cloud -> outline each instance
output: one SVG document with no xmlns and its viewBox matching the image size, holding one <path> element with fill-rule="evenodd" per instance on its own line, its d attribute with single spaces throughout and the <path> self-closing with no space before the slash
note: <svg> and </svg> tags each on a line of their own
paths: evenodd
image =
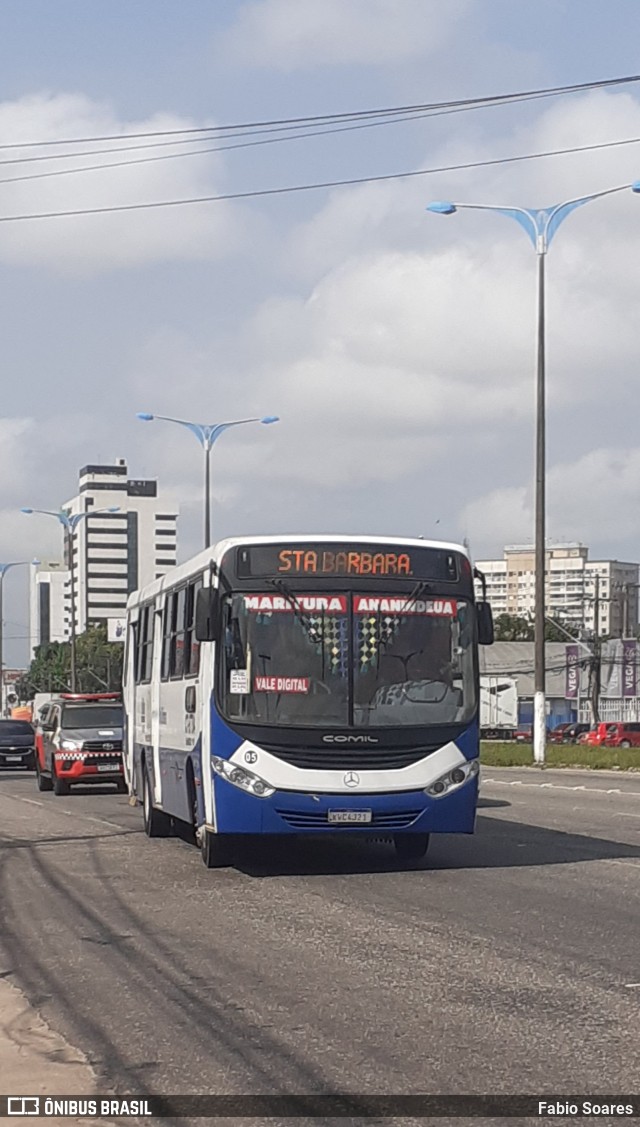
<svg viewBox="0 0 640 1127">
<path fill-rule="evenodd" d="M 602 552 L 604 545 L 615 545 L 618 552 L 626 550 L 630 558 L 637 558 L 640 535 L 640 447 L 624 448 L 602 448 L 590 451 L 573 462 L 560 462 L 550 468 L 547 477 L 547 531 L 550 539 L 591 542 Z M 460 526 L 470 538 L 476 553 L 501 551 L 503 545 L 512 542 L 532 543 L 533 533 L 533 493 L 531 487 L 515 486 L 496 489 L 470 502 L 460 513 Z"/>
<path fill-rule="evenodd" d="M 458 23 L 471 8 L 471 0 L 448 0 L 447 4 L 430 0 L 296 0 L 255 0 L 240 7 L 237 19 L 218 41 L 215 53 L 237 63 L 291 71 L 327 65 L 359 65 L 390 66 L 435 54 L 444 47 Z"/>
<path fill-rule="evenodd" d="M 81 275 L 166 261 L 195 261 L 221 258 L 238 249 L 249 235 L 243 232 L 233 205 L 223 202 L 166 209 L 0 223 L 0 262 L 12 265 L 41 265 L 58 272 Z M 221 153 L 143 163 L 103 171 L 108 163 L 196 149 L 194 143 L 166 149 L 91 155 L 92 151 L 128 144 L 126 140 L 50 149 L 18 148 L 4 151 L 3 159 L 32 160 L 34 155 L 52 157 L 54 153 L 80 151 L 80 157 L 3 165 L 0 172 L 0 194 L 3 216 L 77 210 L 218 194 L 225 179 Z M 159 113 L 138 121 L 122 121 L 110 107 L 77 94 L 40 94 L 0 104 L 0 138 L 4 144 L 182 129 L 204 124 L 175 114 Z M 18 177 L 97 165 L 103 170 L 19 181 Z M 144 144 L 144 140 L 131 140 L 130 145 Z"/>
<path fill-rule="evenodd" d="M 288 423 L 262 476 L 284 491 L 293 474 L 314 514 L 332 511 L 334 523 L 347 522 L 350 500 L 379 525 L 419 521 L 427 506 L 462 536 L 467 530 L 488 551 L 530 536 L 532 524 L 528 486 L 532 473 L 536 306 L 536 257 L 523 232 L 504 217 L 462 212 L 448 220 L 425 214 L 425 202 L 437 196 L 484 202 L 544 204 L 633 180 L 633 150 L 623 150 L 474 172 L 474 189 L 469 191 L 469 175 L 336 190 L 309 221 L 298 224 L 285 238 L 284 267 L 297 282 L 298 296 L 269 296 L 247 327 L 243 343 L 253 377 Z M 569 217 L 547 259 L 547 351 L 550 478 L 563 502 L 548 501 L 558 535 L 601 542 L 609 535 L 612 550 L 637 554 L 616 499 L 615 477 L 596 461 L 582 462 L 585 449 L 613 449 L 618 438 L 634 466 L 638 338 L 636 315 L 637 257 L 630 249 L 640 240 L 638 201 L 628 192 L 603 199 Z M 501 139 L 476 137 L 465 150 L 471 159 L 640 134 L 640 105 L 631 96 L 598 94 L 550 108 Z M 569 500 L 588 468 L 593 472 L 593 495 L 601 478 L 608 521 L 600 521 L 586 491 L 582 505 Z M 464 144 L 456 139 L 428 157 L 431 165 L 461 158 Z M 291 515 L 304 508 L 290 497 Z M 553 466 L 571 485 L 563 488 Z M 578 465 L 575 484 L 569 470 Z"/>
</svg>

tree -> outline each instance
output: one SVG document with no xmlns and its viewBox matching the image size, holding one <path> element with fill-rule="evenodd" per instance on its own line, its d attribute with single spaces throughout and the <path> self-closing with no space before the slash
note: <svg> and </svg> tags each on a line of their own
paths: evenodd
<svg viewBox="0 0 640 1127">
<path fill-rule="evenodd" d="M 495 641 L 533 641 L 535 633 L 533 619 L 528 617 L 504 613 L 496 617 L 494 625 Z M 552 642 L 567 643 L 574 634 L 576 628 L 574 623 L 565 624 L 561 619 L 552 620 L 546 619 L 545 624 L 545 642 Z"/>
<path fill-rule="evenodd" d="M 576 637 L 576 633 L 579 628 L 574 622 L 565 622 L 561 619 L 556 617 L 554 620 L 547 620 L 545 623 L 545 641 L 550 642 L 569 643 L 571 639 Z"/>
<path fill-rule="evenodd" d="M 76 639 L 76 691 L 81 692 L 97 692 L 120 691 L 122 683 L 123 644 L 108 642 L 106 623 L 91 627 Z M 35 655 L 27 673 L 17 687 L 19 697 L 23 700 L 31 700 L 38 692 L 70 692 L 70 644 L 54 642 L 36 647 Z"/>
<path fill-rule="evenodd" d="M 533 641 L 534 635 L 534 629 L 533 624 L 527 617 L 504 613 L 497 616 L 494 625 L 494 636 L 496 641 L 507 641 L 511 642 L 520 641 Z"/>
</svg>

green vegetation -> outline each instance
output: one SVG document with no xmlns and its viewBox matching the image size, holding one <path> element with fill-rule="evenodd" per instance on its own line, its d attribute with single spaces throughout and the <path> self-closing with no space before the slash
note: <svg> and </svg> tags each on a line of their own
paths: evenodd
<svg viewBox="0 0 640 1127">
<path fill-rule="evenodd" d="M 525 641 L 530 642 L 534 640 L 534 629 L 533 618 L 504 613 L 497 616 L 494 623 L 495 640 L 512 642 Z M 567 642 L 567 628 L 559 618 L 556 622 L 547 620 L 545 624 L 545 642 Z"/>
<path fill-rule="evenodd" d="M 107 638 L 107 628 L 105 624 L 89 628 L 86 632 L 78 636 L 76 642 L 76 691 L 94 693 L 121 690 L 122 678 L 123 643 L 108 643 Z M 70 644 L 57 642 L 37 647 L 34 658 L 26 675 L 16 688 L 21 700 L 31 700 L 37 692 L 68 692 L 70 681 Z"/>
<path fill-rule="evenodd" d="M 596 770 L 611 769 L 640 771 L 640 748 L 608 748 L 588 747 L 584 745 L 553 745 L 547 744 L 546 765 L 550 767 L 576 767 Z M 512 766 L 533 766 L 533 750 L 531 745 L 512 742 L 498 742 L 486 741 L 481 744 L 481 764 L 485 766 L 505 767 Z"/>
</svg>

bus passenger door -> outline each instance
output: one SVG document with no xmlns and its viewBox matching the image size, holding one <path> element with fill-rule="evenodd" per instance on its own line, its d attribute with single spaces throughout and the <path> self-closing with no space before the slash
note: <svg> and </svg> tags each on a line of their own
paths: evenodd
<svg viewBox="0 0 640 1127">
<path fill-rule="evenodd" d="M 160 760 L 160 719 L 161 697 L 161 680 L 163 637 L 163 613 L 161 608 L 156 608 L 154 615 L 154 632 L 153 663 L 150 688 L 150 734 L 151 744 L 150 751 L 152 772 L 152 780 L 154 804 L 162 805 L 161 765 Z"/>
<path fill-rule="evenodd" d="M 199 705 L 201 740 L 201 755 L 202 775 L 201 779 L 204 822 L 211 830 L 215 830 L 217 825 L 215 797 L 211 761 L 211 756 L 217 751 L 212 745 L 212 722 L 213 694 L 217 648 L 216 642 L 201 642 L 199 661 Z"/>
<path fill-rule="evenodd" d="M 123 684 L 123 700 L 125 717 L 123 751 L 123 764 L 125 779 L 130 793 L 134 793 L 133 781 L 134 767 L 136 719 L 136 678 L 135 674 L 136 636 L 137 624 L 130 619 L 127 625 L 127 631 L 125 641 L 125 648 Z"/>
</svg>

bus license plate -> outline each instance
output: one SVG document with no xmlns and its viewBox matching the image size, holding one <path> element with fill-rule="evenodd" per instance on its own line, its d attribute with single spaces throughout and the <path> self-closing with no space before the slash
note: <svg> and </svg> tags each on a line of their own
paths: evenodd
<svg viewBox="0 0 640 1127">
<path fill-rule="evenodd" d="M 118 772 L 118 765 L 114 764 L 101 764 L 97 765 L 97 772 Z"/>
<path fill-rule="evenodd" d="M 328 810 L 328 823 L 353 824 L 371 823 L 372 819 L 372 810 Z"/>
</svg>

